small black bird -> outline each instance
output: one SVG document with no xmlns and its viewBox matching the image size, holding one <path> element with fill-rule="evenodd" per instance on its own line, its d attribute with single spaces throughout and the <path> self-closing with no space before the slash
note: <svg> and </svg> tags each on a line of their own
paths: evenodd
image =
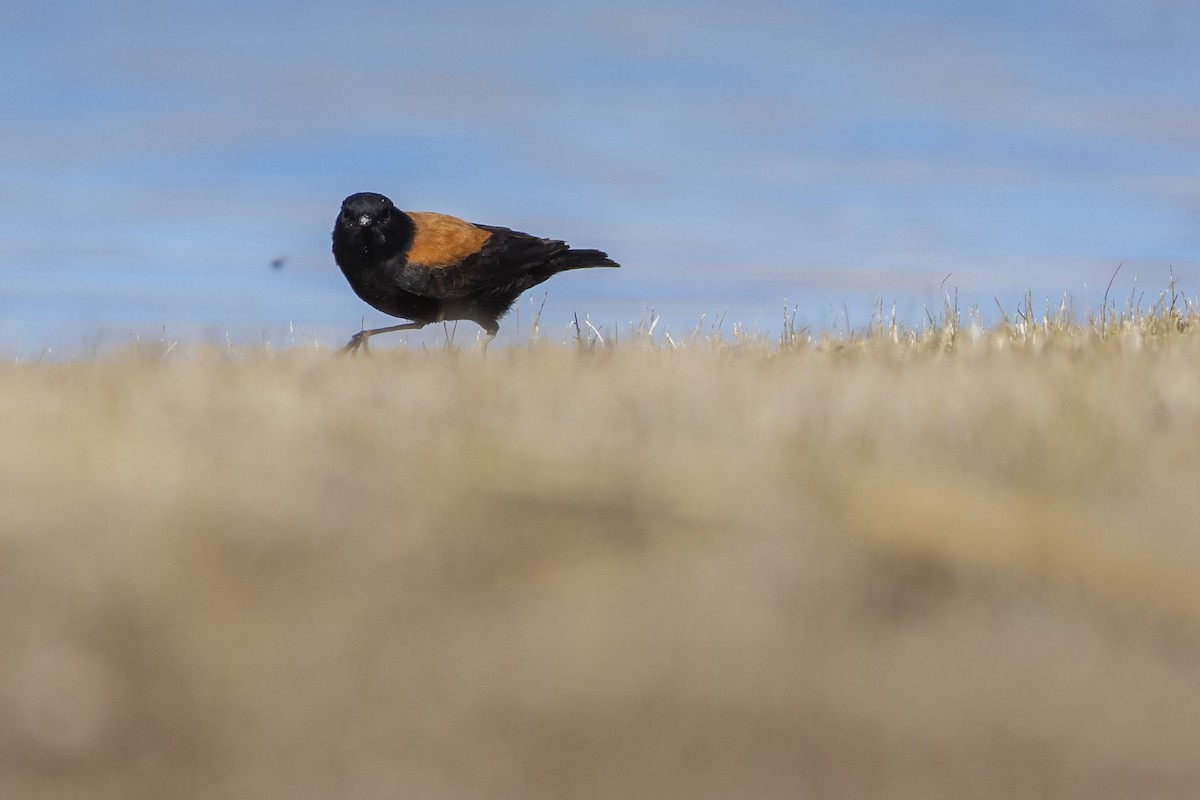
<svg viewBox="0 0 1200 800">
<path fill-rule="evenodd" d="M 506 228 L 472 224 L 452 216 L 427 212 L 402 212 L 387 197 L 376 193 L 358 193 L 345 198 L 332 233 L 334 258 L 357 295 L 375 309 L 412 322 L 359 332 L 352 337 L 342 352 L 366 349 L 369 337 L 380 333 L 421 328 L 430 323 L 446 320 L 471 320 L 483 327 L 490 340 L 499 330 L 498 320 L 509 310 L 521 293 L 562 271 L 581 268 L 620 266 L 601 251 L 593 249 L 574 250 L 562 241 L 540 238 Z"/>
</svg>

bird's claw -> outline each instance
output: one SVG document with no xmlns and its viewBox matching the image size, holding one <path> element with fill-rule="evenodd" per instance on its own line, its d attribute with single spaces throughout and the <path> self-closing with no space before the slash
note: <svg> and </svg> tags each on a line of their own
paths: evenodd
<svg viewBox="0 0 1200 800">
<path fill-rule="evenodd" d="M 340 353 L 345 354 L 356 354 L 360 349 L 365 355 L 370 353 L 368 345 L 369 334 L 365 331 L 360 331 L 352 336 L 348 343 L 341 349 Z"/>
</svg>

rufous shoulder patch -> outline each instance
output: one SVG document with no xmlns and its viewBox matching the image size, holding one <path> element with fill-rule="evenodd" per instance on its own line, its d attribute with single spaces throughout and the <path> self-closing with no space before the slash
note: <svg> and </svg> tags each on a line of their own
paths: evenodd
<svg viewBox="0 0 1200 800">
<path fill-rule="evenodd" d="M 406 255 L 407 262 L 435 269 L 440 269 L 452 266 L 478 251 L 491 236 L 489 232 L 453 216 L 430 212 L 406 212 L 414 224 L 413 241 Z"/>
</svg>

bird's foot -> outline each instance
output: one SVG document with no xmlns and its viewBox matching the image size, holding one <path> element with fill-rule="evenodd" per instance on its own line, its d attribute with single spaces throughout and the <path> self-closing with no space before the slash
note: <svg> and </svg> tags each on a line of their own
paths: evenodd
<svg viewBox="0 0 1200 800">
<path fill-rule="evenodd" d="M 370 335 L 369 331 L 360 331 L 351 337 L 349 341 L 340 351 L 341 354 L 355 354 L 360 350 L 365 354 L 369 354 L 368 340 Z"/>
</svg>

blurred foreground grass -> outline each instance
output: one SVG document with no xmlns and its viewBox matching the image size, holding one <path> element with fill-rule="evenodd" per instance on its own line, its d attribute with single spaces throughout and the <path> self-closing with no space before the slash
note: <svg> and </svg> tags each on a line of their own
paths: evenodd
<svg viewBox="0 0 1200 800">
<path fill-rule="evenodd" d="M 1192 304 L 1072 320 L 1024 314 L 988 330 L 948 313 L 917 332 L 886 323 L 841 339 L 787 331 L 777 348 L 736 331 L 733 339 L 677 343 L 644 331 L 613 348 L 584 337 L 576 349 L 539 345 L 487 352 L 379 350 L 373 359 L 335 359 L 326 351 L 136 354 L 63 365 L 0 365 L 0 797 L 90 798 L 778 798 L 1198 797 L 1200 782 L 1200 320 Z"/>
</svg>

